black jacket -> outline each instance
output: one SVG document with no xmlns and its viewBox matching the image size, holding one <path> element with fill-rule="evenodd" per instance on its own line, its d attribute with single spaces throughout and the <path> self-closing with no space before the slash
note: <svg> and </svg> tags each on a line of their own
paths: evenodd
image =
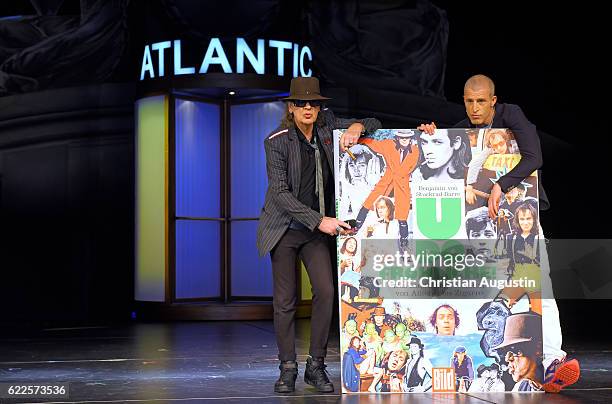
<svg viewBox="0 0 612 404">
<path fill-rule="evenodd" d="M 268 182 L 268 187 L 258 225 L 257 234 L 257 245 L 260 255 L 264 255 L 273 248 L 287 230 L 292 218 L 298 221 L 311 230 L 315 230 L 320 222 L 322 215 L 299 201 L 297 197 L 299 192 L 301 173 L 301 158 L 299 141 L 293 124 L 289 129 L 278 128 L 265 138 L 264 142 Z M 336 118 L 331 110 L 322 110 L 319 116 L 320 124 L 317 128 L 319 138 L 330 166 L 334 167 L 332 130 L 348 128 L 352 123 L 359 122 L 363 124 L 367 133 L 373 132 L 381 127 L 381 123 L 377 119 L 369 118 L 360 120 Z"/>
<path fill-rule="evenodd" d="M 511 188 L 517 185 L 534 171 L 538 170 L 538 186 L 539 206 L 540 210 L 547 210 L 550 206 L 547 196 L 542 184 L 542 175 L 539 169 L 543 163 L 540 141 L 535 125 L 528 120 L 519 106 L 512 104 L 504 104 L 500 103 L 495 105 L 495 114 L 491 128 L 506 128 L 512 131 L 517 142 L 522 157 L 519 163 L 509 172 L 500 178 L 498 182 L 504 194 Z M 454 128 L 473 128 L 475 127 L 467 118 L 455 124 Z"/>
</svg>

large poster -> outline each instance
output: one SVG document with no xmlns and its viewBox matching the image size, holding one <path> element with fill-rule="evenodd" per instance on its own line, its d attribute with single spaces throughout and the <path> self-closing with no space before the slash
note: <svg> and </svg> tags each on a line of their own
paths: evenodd
<svg viewBox="0 0 612 404">
<path fill-rule="evenodd" d="M 519 162 L 521 157 L 513 134 L 507 129 L 441 129 L 432 134 L 406 129 L 384 129 L 360 139 L 359 144 L 335 155 L 337 217 L 354 225 L 352 230 L 338 237 L 338 266 L 340 307 L 342 387 L 344 393 L 375 392 L 480 392 L 539 391 L 543 377 L 540 272 L 541 235 L 538 218 L 537 179 L 536 172 L 502 196 L 497 217 L 490 220 L 487 201 L 493 185 Z M 335 131 L 335 146 L 338 151 L 341 131 Z"/>
</svg>

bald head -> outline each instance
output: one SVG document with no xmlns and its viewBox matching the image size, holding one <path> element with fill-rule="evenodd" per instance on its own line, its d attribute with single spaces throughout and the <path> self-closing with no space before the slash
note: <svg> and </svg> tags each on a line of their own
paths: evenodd
<svg viewBox="0 0 612 404">
<path fill-rule="evenodd" d="M 493 82 L 490 78 L 484 75 L 480 74 L 479 75 L 475 75 L 469 78 L 466 82 L 464 88 L 464 94 L 468 90 L 477 91 L 484 90 L 488 90 L 489 96 L 492 97 L 495 95 L 495 86 Z"/>
<path fill-rule="evenodd" d="M 495 89 L 493 81 L 488 77 L 484 75 L 476 75 L 469 78 L 466 82 L 464 88 L 464 103 L 469 120 L 474 125 L 487 125 L 492 123 L 495 112 L 495 106 L 497 99 L 495 95 Z"/>
</svg>

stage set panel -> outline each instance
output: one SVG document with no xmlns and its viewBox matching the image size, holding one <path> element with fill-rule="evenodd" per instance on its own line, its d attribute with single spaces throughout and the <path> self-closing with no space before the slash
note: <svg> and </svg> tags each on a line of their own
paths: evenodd
<svg viewBox="0 0 612 404">
<path fill-rule="evenodd" d="M 165 95 L 143 98 L 137 102 L 137 166 L 136 205 L 137 212 L 136 235 L 136 300 L 146 302 L 222 302 L 264 300 L 271 301 L 272 292 L 271 265 L 269 256 L 259 257 L 256 248 L 256 228 L 267 185 L 263 139 L 277 127 L 286 107 L 282 101 L 269 100 L 229 103 L 191 97 Z M 301 274 L 299 287 L 303 302 L 311 301 L 310 285 L 302 264 L 297 262 Z"/>
</svg>

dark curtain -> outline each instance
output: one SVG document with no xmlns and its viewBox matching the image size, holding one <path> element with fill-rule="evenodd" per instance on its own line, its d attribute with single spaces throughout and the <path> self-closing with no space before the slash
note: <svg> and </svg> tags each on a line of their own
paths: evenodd
<svg viewBox="0 0 612 404">
<path fill-rule="evenodd" d="M 0 21 L 0 95 L 33 91 L 45 89 L 104 82 L 112 73 L 121 59 L 127 40 L 127 10 L 128 0 L 81 0 L 81 16 L 38 15 Z M 48 9 L 36 8 L 41 12 L 49 13 Z"/>
<path fill-rule="evenodd" d="M 316 66 L 320 76 L 328 83 L 350 88 L 360 86 L 420 95 L 443 96 L 444 76 L 449 29 L 445 12 L 427 1 L 414 1 L 334 0 L 310 3 L 307 12 L 308 27 Z"/>
</svg>

